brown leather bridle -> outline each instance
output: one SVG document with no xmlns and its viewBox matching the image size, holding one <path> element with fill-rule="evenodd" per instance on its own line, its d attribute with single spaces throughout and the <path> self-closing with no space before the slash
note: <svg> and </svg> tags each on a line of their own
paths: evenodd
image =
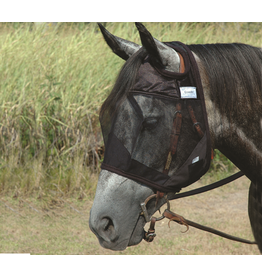
<svg viewBox="0 0 262 276">
<path fill-rule="evenodd" d="M 177 150 L 178 143 L 181 132 L 182 122 L 182 105 L 179 101 L 176 105 L 176 109 L 173 122 L 173 125 L 170 138 L 170 148 L 163 171 L 164 174 L 168 174 L 173 156 L 174 156 Z M 199 135 L 200 139 L 204 137 L 204 132 L 202 131 L 200 123 L 197 121 L 192 105 L 187 102 L 187 109 L 191 118 L 193 125 L 193 127 Z M 184 59 L 180 53 L 178 53 L 178 54 L 180 58 L 180 69 L 179 73 L 184 73 L 185 69 Z M 156 204 L 158 203 L 159 199 L 163 197 L 165 193 L 158 191 L 157 190 Z M 211 151 L 211 158 L 212 160 L 214 155 L 213 152 L 213 148 Z"/>
<path fill-rule="evenodd" d="M 141 205 L 142 210 L 141 215 L 145 216 L 146 222 L 150 222 L 150 226 L 147 232 L 144 233 L 144 239 L 148 242 L 152 242 L 156 236 L 155 231 L 155 223 L 165 218 L 169 219 L 169 226 L 171 221 L 177 222 L 178 224 L 183 225 L 187 227 L 186 232 L 189 230 L 189 226 L 191 226 L 204 231 L 215 234 L 228 239 L 244 243 L 251 244 L 258 244 L 254 241 L 251 241 L 236 237 L 217 230 L 206 226 L 201 225 L 192 221 L 188 220 L 181 216 L 175 213 L 170 210 L 170 205 L 168 195 L 162 192 L 158 191 L 156 193 L 148 197 Z M 168 174 L 170 167 L 172 159 L 176 152 L 181 131 L 182 121 L 182 106 L 179 101 L 176 105 L 176 112 L 175 112 L 172 130 L 170 137 L 170 147 L 163 171 L 164 174 Z M 231 182 L 236 179 L 242 176 L 243 174 L 241 171 L 229 177 L 224 179 L 217 182 L 204 187 L 180 194 L 172 196 L 170 199 L 180 198 L 197 194 L 208 191 L 226 184 Z M 157 218 L 153 216 L 150 219 L 146 206 L 149 201 L 155 198 L 156 200 L 155 206 L 157 206 L 158 201 L 162 198 L 164 198 L 167 204 L 167 207 L 161 216 Z M 187 109 L 190 115 L 194 128 L 197 132 L 201 139 L 204 135 L 200 124 L 197 120 L 193 109 L 191 105 L 187 102 Z M 179 53 L 180 59 L 180 73 L 183 73 L 185 69 L 184 62 L 182 57 Z M 213 149 L 211 152 L 211 159 L 213 159 Z"/>
<path fill-rule="evenodd" d="M 144 233 L 144 239 L 148 242 L 152 242 L 156 236 L 155 231 L 155 223 L 165 218 L 169 219 L 169 223 L 168 224 L 170 228 L 170 222 L 172 221 L 176 222 L 181 225 L 183 225 L 187 227 L 186 231 L 184 233 L 188 231 L 190 226 L 222 237 L 228 239 L 239 242 L 249 244 L 258 244 L 254 241 L 251 241 L 233 236 L 212 228 L 202 225 L 184 218 L 184 217 L 179 215 L 175 213 L 170 210 L 170 204 L 168 199 L 168 195 L 164 195 L 167 205 L 167 207 L 161 216 L 157 218 L 153 216 L 150 219 L 147 211 L 146 206 L 149 201 L 154 198 L 157 198 L 157 194 L 150 195 L 141 205 L 142 210 L 141 215 L 145 216 L 147 222 L 150 222 L 150 226 L 147 232 Z M 182 197 L 184 196 L 180 196 L 180 198 Z"/>
</svg>

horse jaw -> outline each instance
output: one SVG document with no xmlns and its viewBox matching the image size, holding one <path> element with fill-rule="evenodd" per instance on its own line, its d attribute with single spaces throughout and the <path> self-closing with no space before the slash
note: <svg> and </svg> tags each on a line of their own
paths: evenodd
<svg viewBox="0 0 262 276">
<path fill-rule="evenodd" d="M 154 193 L 151 189 L 136 182 L 116 174 L 102 169 L 99 178 L 95 198 L 90 214 L 89 224 L 90 228 L 97 237 L 101 246 L 108 249 L 115 250 L 124 250 L 127 246 L 136 245 L 142 241 L 144 234 L 143 228 L 146 222 L 143 216 L 140 216 L 141 211 L 140 204 L 150 195 Z M 149 214 L 153 214 L 156 208 L 152 207 L 149 210 Z"/>
</svg>

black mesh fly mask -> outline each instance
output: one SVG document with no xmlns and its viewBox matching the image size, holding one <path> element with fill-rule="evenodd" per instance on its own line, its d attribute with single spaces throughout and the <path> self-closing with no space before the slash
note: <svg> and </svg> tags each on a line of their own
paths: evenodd
<svg viewBox="0 0 262 276">
<path fill-rule="evenodd" d="M 167 71 L 150 62 L 150 56 L 146 57 L 138 70 L 135 83 L 132 88 L 115 108 L 113 113 L 104 112 L 100 119 L 105 145 L 105 154 L 101 168 L 121 175 L 148 186 L 156 190 L 164 192 L 176 192 L 198 180 L 209 168 L 211 156 L 211 148 L 207 118 L 201 81 L 197 65 L 193 55 L 186 45 L 179 42 L 165 44 L 178 52 L 184 64 L 183 72 L 177 73 Z"/>
</svg>

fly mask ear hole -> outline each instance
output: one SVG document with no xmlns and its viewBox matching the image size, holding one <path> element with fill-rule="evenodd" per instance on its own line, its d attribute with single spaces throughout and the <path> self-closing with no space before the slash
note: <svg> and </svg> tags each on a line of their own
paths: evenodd
<svg viewBox="0 0 262 276">
<path fill-rule="evenodd" d="M 161 65 L 163 65 L 162 59 L 159 53 L 155 40 L 151 34 L 145 27 L 143 24 L 137 22 L 135 23 L 140 35 L 140 37 L 142 44 L 146 49 L 150 57 L 154 59 L 152 61 L 157 63 Z"/>
<path fill-rule="evenodd" d="M 143 24 L 139 23 L 135 23 L 140 35 L 141 40 L 142 44 L 145 48 L 149 55 L 151 59 L 150 60 L 155 66 L 164 68 L 165 70 L 173 72 L 180 72 L 180 58 L 178 53 L 173 49 L 164 43 L 161 42 L 154 38 L 151 34 L 145 27 Z"/>
</svg>

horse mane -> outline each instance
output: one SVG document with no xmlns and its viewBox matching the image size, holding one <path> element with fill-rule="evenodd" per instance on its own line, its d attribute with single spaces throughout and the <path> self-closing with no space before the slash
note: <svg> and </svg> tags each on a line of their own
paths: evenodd
<svg viewBox="0 0 262 276">
<path fill-rule="evenodd" d="M 189 48 L 199 57 L 208 77 L 210 88 L 210 95 L 211 99 L 223 113 L 230 114 L 233 112 L 239 112 L 236 110 L 244 106 L 239 104 L 244 102 L 247 108 L 252 108 L 257 101 L 261 101 L 261 87 L 262 52 L 260 48 L 254 47 L 249 45 L 238 43 L 233 43 L 231 44 L 216 44 L 194 45 L 188 45 Z"/>
</svg>

